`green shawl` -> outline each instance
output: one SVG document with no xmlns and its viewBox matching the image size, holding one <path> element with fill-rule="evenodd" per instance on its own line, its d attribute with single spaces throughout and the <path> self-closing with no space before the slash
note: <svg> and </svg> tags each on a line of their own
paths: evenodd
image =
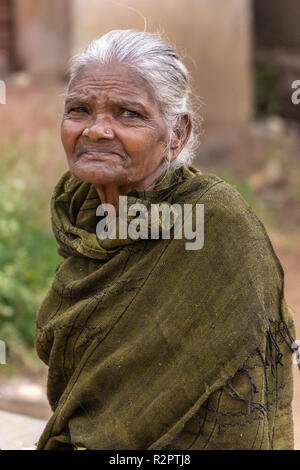
<svg viewBox="0 0 300 470">
<path fill-rule="evenodd" d="M 186 239 L 123 239 L 99 241 L 96 236 L 96 209 L 100 203 L 95 187 L 73 178 L 68 171 L 57 184 L 52 200 L 52 216 L 53 228 L 63 260 L 57 268 L 52 286 L 37 314 L 36 329 L 36 347 L 39 357 L 49 366 L 48 397 L 53 413 L 38 443 L 38 449 L 73 449 L 73 444 L 90 449 L 147 449 L 182 448 L 182 443 L 191 448 L 249 448 L 251 439 L 252 448 L 293 448 L 293 438 L 291 411 L 292 388 L 290 347 L 295 328 L 283 298 L 283 272 L 262 224 L 236 190 L 216 176 L 203 174 L 195 168 L 185 166 L 173 173 L 169 170 L 159 178 L 152 191 L 133 191 L 128 194 L 128 203 L 204 204 L 204 247 L 198 250 L 185 250 Z"/>
</svg>

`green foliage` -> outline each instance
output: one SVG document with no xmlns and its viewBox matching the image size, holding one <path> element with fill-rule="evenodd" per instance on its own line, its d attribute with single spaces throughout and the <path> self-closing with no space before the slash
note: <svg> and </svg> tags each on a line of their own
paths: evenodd
<svg viewBox="0 0 300 470">
<path fill-rule="evenodd" d="M 255 193 L 249 182 L 249 179 L 245 177 L 243 178 L 239 177 L 232 172 L 227 169 L 222 168 L 218 168 L 213 172 L 223 179 L 239 192 L 248 205 L 252 208 L 254 212 L 269 229 L 275 225 L 275 221 L 272 213 L 269 207 L 266 206 Z"/>
<path fill-rule="evenodd" d="M 255 68 L 254 72 L 255 92 L 255 98 L 256 102 L 255 109 L 255 119 L 262 119 L 271 115 L 279 114 L 280 110 L 280 106 L 276 91 L 276 86 L 278 79 L 278 72 L 276 68 L 269 66 L 261 66 Z"/>
<path fill-rule="evenodd" d="M 0 339 L 4 341 L 9 349 L 20 349 L 33 346 L 35 319 L 37 309 L 52 281 L 55 268 L 60 259 L 57 253 L 55 241 L 46 214 L 46 209 L 49 203 L 49 195 L 43 195 L 43 189 L 38 176 L 29 165 L 20 167 L 18 160 L 17 152 L 10 145 L 0 151 L 0 172 L 1 176 L 0 187 Z"/>
</svg>

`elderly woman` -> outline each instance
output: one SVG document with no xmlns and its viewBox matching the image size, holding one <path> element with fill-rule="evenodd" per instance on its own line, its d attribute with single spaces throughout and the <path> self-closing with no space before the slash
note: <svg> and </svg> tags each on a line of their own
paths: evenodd
<svg viewBox="0 0 300 470">
<path fill-rule="evenodd" d="M 175 51 L 157 35 L 131 30 L 110 31 L 91 43 L 74 61 L 62 119 L 61 135 L 70 170 L 58 181 L 52 201 L 53 228 L 63 260 L 57 268 L 53 284 L 37 315 L 36 330 L 36 345 L 39 356 L 49 367 L 48 398 L 54 412 L 38 442 L 38 449 L 293 449 L 292 394 L 292 358 L 294 327 L 284 299 L 283 271 L 262 224 L 237 192 L 217 176 L 203 174 L 192 166 L 195 120 L 190 101 L 189 74 Z M 177 227 L 185 225 L 189 219 L 194 234 L 199 232 L 197 207 L 204 207 L 203 243 L 187 248 L 188 230 L 175 232 L 175 216 L 169 218 L 169 236 L 164 236 L 162 211 L 158 210 L 139 226 L 144 236 L 130 236 L 130 231 L 120 234 L 120 228 L 111 237 L 105 236 L 117 221 L 127 224 L 134 222 L 131 210 L 137 203 L 149 210 L 162 204 L 171 209 L 191 208 Z M 120 200 L 126 200 L 125 214 L 121 215 Z"/>
</svg>

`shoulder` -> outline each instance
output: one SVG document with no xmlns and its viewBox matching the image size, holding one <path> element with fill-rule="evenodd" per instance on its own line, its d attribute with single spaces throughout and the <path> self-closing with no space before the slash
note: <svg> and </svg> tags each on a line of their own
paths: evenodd
<svg viewBox="0 0 300 470">
<path fill-rule="evenodd" d="M 249 235 L 255 233 L 263 238 L 267 237 L 266 231 L 264 225 L 238 191 L 230 184 L 218 176 L 213 174 L 203 174 L 198 170 L 193 177 L 181 185 L 177 192 L 178 202 L 184 203 L 203 204 L 205 216 L 205 222 L 214 224 L 221 227 L 239 231 Z"/>
<path fill-rule="evenodd" d="M 229 265 L 235 264 L 241 268 L 242 264 L 250 266 L 257 272 L 261 270 L 264 274 L 273 277 L 280 286 L 282 282 L 283 270 L 263 223 L 237 190 L 221 178 L 212 174 L 197 174 L 191 179 L 190 190 L 190 195 L 185 201 L 192 200 L 194 205 L 203 203 L 204 211 L 204 241 L 203 252 L 217 260 L 222 260 Z"/>
</svg>

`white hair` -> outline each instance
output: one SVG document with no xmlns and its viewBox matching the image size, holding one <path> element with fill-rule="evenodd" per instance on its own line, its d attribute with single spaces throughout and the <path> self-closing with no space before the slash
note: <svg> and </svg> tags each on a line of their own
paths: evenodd
<svg viewBox="0 0 300 470">
<path fill-rule="evenodd" d="M 189 72 L 175 51 L 168 43 L 164 41 L 158 33 L 154 34 L 136 30 L 113 30 L 93 41 L 82 52 L 73 58 L 70 73 L 70 79 L 68 88 L 83 68 L 93 61 L 105 64 L 116 61 L 134 67 L 143 78 L 149 83 L 162 110 L 169 134 L 176 128 L 180 114 L 189 113 L 192 123 L 192 131 L 187 143 L 175 160 L 170 163 L 166 160 L 166 164 L 174 170 L 184 164 L 188 165 L 192 163 L 197 145 L 197 132 L 200 121 L 191 100 L 192 95 Z"/>
</svg>

